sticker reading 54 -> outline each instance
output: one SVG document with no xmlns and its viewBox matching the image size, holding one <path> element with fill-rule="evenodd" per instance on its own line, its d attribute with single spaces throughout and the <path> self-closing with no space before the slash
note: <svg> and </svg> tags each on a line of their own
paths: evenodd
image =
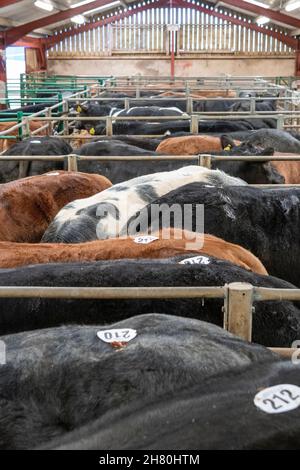
<svg viewBox="0 0 300 470">
<path fill-rule="evenodd" d="M 97 332 L 97 336 L 103 341 L 107 343 L 122 342 L 128 342 L 135 338 L 137 334 L 136 330 L 128 328 L 129 329 L 111 329 Z"/>
<path fill-rule="evenodd" d="M 300 387 L 295 385 L 289 384 L 282 384 L 267 388 L 257 393 L 254 399 L 254 403 L 258 408 L 267 413 L 271 414 L 287 412 L 295 409 L 300 406 Z"/>
</svg>

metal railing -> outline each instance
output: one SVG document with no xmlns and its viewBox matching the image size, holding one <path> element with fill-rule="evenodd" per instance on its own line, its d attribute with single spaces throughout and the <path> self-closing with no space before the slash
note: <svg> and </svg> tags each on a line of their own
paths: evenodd
<svg viewBox="0 0 300 470">
<path fill-rule="evenodd" d="M 190 133 L 198 133 L 199 127 L 199 121 L 209 118 L 218 119 L 256 119 L 267 118 L 276 120 L 278 129 L 291 128 L 300 129 L 300 106 L 298 106 L 299 97 L 294 98 L 291 91 L 287 86 L 279 85 L 276 80 L 269 82 L 265 78 L 255 77 L 218 77 L 196 78 L 186 79 L 175 77 L 173 84 L 181 80 L 185 83 L 185 97 L 181 98 L 168 97 L 158 99 L 164 101 L 186 101 L 187 116 L 155 117 L 143 117 L 139 116 L 133 117 L 116 117 L 106 116 L 92 117 L 93 121 L 106 120 L 106 135 L 113 135 L 113 129 L 112 120 L 144 120 L 155 121 L 183 119 L 190 119 Z M 164 79 L 170 81 L 170 77 L 138 77 L 128 77 L 108 78 L 90 77 L 92 83 L 96 83 L 93 92 L 95 96 L 91 98 L 92 93 L 90 88 L 86 87 L 86 89 L 70 96 L 53 106 L 47 107 L 42 111 L 23 118 L 19 126 L 15 126 L 0 133 L 0 139 L 19 139 L 38 134 L 39 130 L 30 131 L 30 121 L 37 120 L 43 120 L 50 121 L 48 125 L 44 125 L 40 130 L 48 129 L 48 134 L 51 135 L 55 124 L 59 124 L 58 134 L 66 139 L 74 139 L 69 134 L 69 128 L 77 121 L 92 120 L 84 117 L 73 117 L 67 116 L 72 101 L 88 101 L 100 98 L 103 102 L 113 99 L 103 96 L 110 88 L 117 92 L 117 86 L 120 81 L 132 82 L 135 89 L 135 98 L 112 98 L 124 103 L 125 110 L 129 108 L 130 102 L 134 103 L 140 99 L 141 86 L 145 83 L 156 83 Z M 203 83 L 200 87 L 198 82 L 209 83 L 218 83 L 224 89 L 225 85 L 229 89 L 232 84 L 253 84 L 255 89 L 259 88 L 264 91 L 269 88 L 285 93 L 284 97 L 272 98 L 283 104 L 283 109 L 268 112 L 256 111 L 256 101 L 261 98 L 238 98 L 239 101 L 249 101 L 249 111 L 235 112 L 230 111 L 222 112 L 209 112 L 205 111 L 197 112 L 193 110 L 195 101 L 218 101 L 218 98 L 195 98 L 189 96 L 192 89 L 190 85 L 194 80 L 197 84 L 196 89 L 203 89 Z M 77 80 L 76 84 L 88 81 L 89 77 L 78 76 L 67 80 Z M 66 84 L 66 77 L 62 76 L 53 81 L 57 84 Z M 41 78 L 27 78 L 28 81 L 37 84 L 39 80 L 45 81 L 45 77 Z M 10 132 L 19 128 L 18 136 L 9 136 Z M 226 97 L 226 100 L 233 101 L 237 98 Z M 151 102 L 152 98 L 142 98 L 143 100 Z M 58 111 L 56 117 L 52 116 L 54 110 Z M 50 84 L 51 77 L 46 78 Z M 151 137 L 158 137 L 161 135 L 151 135 Z"/>
<path fill-rule="evenodd" d="M 21 286 L 0 286 L 0 298 L 45 298 L 52 299 L 56 298 L 63 299 L 100 299 L 105 300 L 116 299 L 120 300 L 137 299 L 204 299 L 208 298 L 213 299 L 223 299 L 223 325 L 224 329 L 241 338 L 247 341 L 252 341 L 252 318 L 255 307 L 253 303 L 262 301 L 279 300 L 300 301 L 300 289 L 281 289 L 257 287 L 247 283 L 234 282 L 223 286 L 205 287 L 157 287 L 154 289 L 150 287 L 65 287 Z M 284 356 L 290 357 L 298 348 L 279 348 L 275 345 L 272 350 Z"/>
<path fill-rule="evenodd" d="M 218 156 L 207 154 L 200 154 L 192 156 L 188 155 L 139 156 L 83 156 L 75 154 L 67 154 L 69 155 L 47 156 L 20 156 L 0 156 L 0 162 L 15 161 L 23 162 L 24 161 L 43 161 L 64 162 L 64 165 L 67 171 L 78 171 L 78 162 L 94 161 L 107 162 L 152 161 L 186 161 L 193 162 L 198 165 L 211 169 L 213 160 L 218 161 L 237 161 L 254 162 L 277 161 L 300 161 L 300 155 L 282 156 L 241 156 Z M 277 184 L 248 184 L 249 187 L 266 188 L 271 188 L 276 189 L 285 188 L 300 187 L 300 184 Z"/>
</svg>

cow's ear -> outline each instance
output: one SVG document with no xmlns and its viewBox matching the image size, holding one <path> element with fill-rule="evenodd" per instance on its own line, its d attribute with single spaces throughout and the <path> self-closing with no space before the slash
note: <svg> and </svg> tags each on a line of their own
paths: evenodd
<svg viewBox="0 0 300 470">
<path fill-rule="evenodd" d="M 220 138 L 220 142 L 221 142 L 222 149 L 227 150 L 231 150 L 235 145 L 234 141 L 231 137 L 226 135 L 222 135 Z"/>
<path fill-rule="evenodd" d="M 271 147 L 266 147 L 268 148 L 264 148 L 260 155 L 265 156 L 270 156 L 274 155 L 275 149 Z"/>
<path fill-rule="evenodd" d="M 83 112 L 87 112 L 88 109 L 86 105 L 78 103 L 76 105 L 76 111 L 79 113 Z"/>
<path fill-rule="evenodd" d="M 280 174 L 277 170 L 271 163 L 272 162 L 267 162 L 263 164 L 263 168 L 264 168 L 268 184 L 285 184 L 285 180 L 284 176 Z"/>
</svg>

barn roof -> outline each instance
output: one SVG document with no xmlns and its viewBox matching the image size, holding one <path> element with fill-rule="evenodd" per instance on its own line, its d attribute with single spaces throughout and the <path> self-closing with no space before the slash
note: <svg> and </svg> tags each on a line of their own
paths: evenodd
<svg viewBox="0 0 300 470">
<path fill-rule="evenodd" d="M 149 1 L 139 2 L 135 0 L 43 0 L 41 1 L 51 3 L 52 11 L 46 11 L 34 5 L 35 0 L 0 0 L 0 30 L 12 33 L 10 38 L 14 39 L 13 34 L 20 37 L 27 35 L 38 37 L 51 36 L 57 28 L 69 25 L 71 17 L 79 14 L 84 16 L 85 22 L 93 21 L 99 16 L 117 12 L 121 10 L 125 11 L 133 7 L 134 5 L 139 6 L 144 3 L 149 3 Z M 267 16 L 270 18 L 272 24 L 279 25 L 287 30 L 288 34 L 292 36 L 300 35 L 300 0 L 214 0 L 203 4 L 215 9 L 221 10 L 228 8 L 233 11 L 250 16 L 255 22 L 258 17 Z M 176 6 L 176 0 L 165 0 L 165 7 Z M 295 3 L 296 8 L 291 11 L 287 11 L 288 6 Z M 188 3 L 194 3 L 192 0 Z"/>
</svg>

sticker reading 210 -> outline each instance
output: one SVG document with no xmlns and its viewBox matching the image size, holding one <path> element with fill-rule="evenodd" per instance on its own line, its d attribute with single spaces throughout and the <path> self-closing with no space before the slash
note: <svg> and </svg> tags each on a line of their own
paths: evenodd
<svg viewBox="0 0 300 470">
<path fill-rule="evenodd" d="M 287 412 L 295 409 L 300 406 L 300 387 L 295 385 L 289 384 L 280 384 L 265 389 L 256 394 L 254 400 L 254 404 L 261 410 L 267 413 L 271 414 Z"/>
<path fill-rule="evenodd" d="M 107 343 L 112 343 L 116 342 L 125 343 L 130 341 L 136 337 L 137 333 L 137 331 L 133 329 L 128 328 L 126 329 L 112 329 L 108 330 L 100 331 L 97 332 L 97 336 L 103 341 Z"/>
</svg>

